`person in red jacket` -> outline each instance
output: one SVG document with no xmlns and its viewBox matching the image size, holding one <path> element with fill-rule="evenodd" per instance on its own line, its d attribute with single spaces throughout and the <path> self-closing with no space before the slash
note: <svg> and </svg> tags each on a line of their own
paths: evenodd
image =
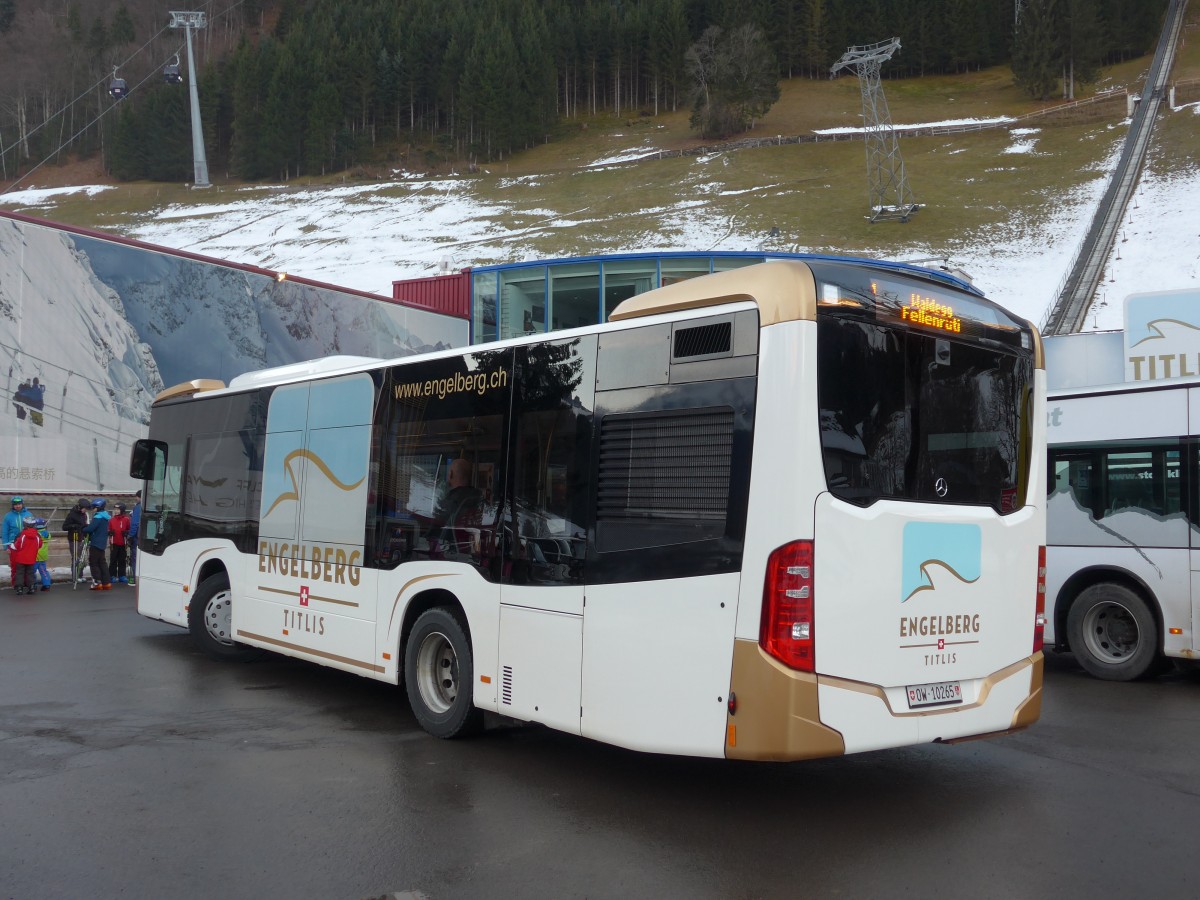
<svg viewBox="0 0 1200 900">
<path fill-rule="evenodd" d="M 34 571 L 37 555 L 42 545 L 42 539 L 36 526 L 35 518 L 28 514 L 23 520 L 23 529 L 13 543 L 12 558 L 15 565 L 14 576 L 17 594 L 34 594 Z"/>
<path fill-rule="evenodd" d="M 128 583 L 126 568 L 127 564 L 127 556 L 128 536 L 131 526 L 131 518 L 123 504 L 116 504 L 116 513 L 110 522 L 109 527 L 111 540 L 110 563 L 112 582 Z"/>
</svg>

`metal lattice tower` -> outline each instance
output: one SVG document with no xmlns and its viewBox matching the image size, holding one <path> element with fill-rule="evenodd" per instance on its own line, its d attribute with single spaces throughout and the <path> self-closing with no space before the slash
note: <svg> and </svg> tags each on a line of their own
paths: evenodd
<svg viewBox="0 0 1200 900">
<path fill-rule="evenodd" d="M 194 188 L 209 188 L 210 184 L 202 131 L 197 86 L 198 77 L 195 66 L 192 42 L 192 30 L 205 28 L 207 24 L 205 12 L 195 11 L 185 12 L 172 10 L 170 28 L 181 28 L 185 30 L 187 54 L 194 164 Z"/>
<path fill-rule="evenodd" d="M 914 202 L 906 176 L 898 138 L 892 124 L 890 113 L 880 80 L 880 67 L 900 46 L 900 39 L 894 39 L 867 46 L 851 46 L 831 68 L 831 75 L 835 75 L 843 68 L 855 71 L 859 79 L 862 101 L 869 187 L 872 213 L 871 221 L 891 220 L 906 221 L 921 207 Z"/>
</svg>

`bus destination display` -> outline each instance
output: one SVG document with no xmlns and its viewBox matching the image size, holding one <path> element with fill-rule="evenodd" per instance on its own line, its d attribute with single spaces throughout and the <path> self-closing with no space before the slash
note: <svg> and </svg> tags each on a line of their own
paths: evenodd
<svg viewBox="0 0 1200 900">
<path fill-rule="evenodd" d="M 962 319 L 955 315 L 954 307 L 947 303 L 943 303 L 932 297 L 923 295 L 913 290 L 909 295 L 907 304 L 900 307 L 900 318 L 907 323 L 942 331 L 958 334 L 962 332 Z M 872 291 L 877 294 L 877 283 L 872 282 Z"/>
</svg>

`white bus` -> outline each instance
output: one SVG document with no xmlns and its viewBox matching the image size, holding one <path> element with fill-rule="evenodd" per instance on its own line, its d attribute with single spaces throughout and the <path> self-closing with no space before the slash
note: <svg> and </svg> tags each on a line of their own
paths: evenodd
<svg viewBox="0 0 1200 900">
<path fill-rule="evenodd" d="M 1200 608 L 1200 499 L 1195 436 L 1200 432 L 1200 382 L 1192 379 L 1051 392 L 1047 406 L 1049 451 L 1048 552 L 1047 582 L 1049 609 L 1046 637 L 1060 650 L 1070 650 L 1083 668 L 1099 678 L 1124 681 L 1155 673 L 1170 658 L 1195 659 L 1200 653 L 1196 629 Z"/>
<path fill-rule="evenodd" d="M 476 731 L 486 711 L 639 750 L 713 757 L 789 760 L 1004 733 L 1027 727 L 1040 713 L 1042 673 L 1039 553 L 1044 542 L 1044 366 L 1036 329 L 963 286 L 913 267 L 826 259 L 767 263 L 679 283 L 624 301 L 608 324 L 394 361 L 337 358 L 237 377 L 229 386 L 199 380 L 165 391 L 154 404 L 149 438 L 135 448 L 131 474 L 147 481 L 139 547 L 138 608 L 143 615 L 188 628 L 207 652 L 228 658 L 266 649 L 404 686 L 417 721 L 431 734 L 449 738 Z"/>
</svg>

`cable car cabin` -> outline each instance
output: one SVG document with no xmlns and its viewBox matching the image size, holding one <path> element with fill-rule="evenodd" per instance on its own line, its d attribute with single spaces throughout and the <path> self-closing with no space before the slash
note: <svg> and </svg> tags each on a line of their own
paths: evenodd
<svg viewBox="0 0 1200 900">
<path fill-rule="evenodd" d="M 171 63 L 165 66 L 162 75 L 164 82 L 170 84 L 180 84 L 184 81 L 180 69 L 180 65 Z"/>
<path fill-rule="evenodd" d="M 113 98 L 119 100 L 126 96 L 127 90 L 126 81 L 122 78 L 113 78 L 110 83 L 108 91 Z"/>
</svg>

